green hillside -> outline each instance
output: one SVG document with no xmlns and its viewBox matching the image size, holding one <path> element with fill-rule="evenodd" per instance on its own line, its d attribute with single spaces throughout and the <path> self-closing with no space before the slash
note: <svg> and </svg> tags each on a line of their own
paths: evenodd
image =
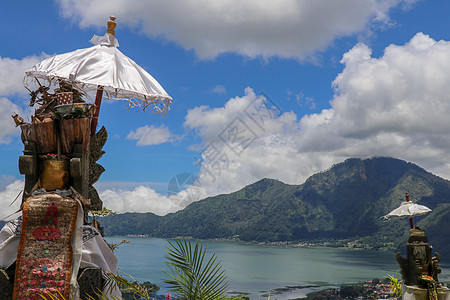
<svg viewBox="0 0 450 300">
<path fill-rule="evenodd" d="M 449 248 L 450 240 L 441 230 L 450 220 L 450 182 L 438 177 L 411 163 L 391 158 L 362 159 L 349 159 L 309 178 L 302 185 L 289 185 L 273 179 L 263 179 L 234 193 L 212 197 L 193 203 L 181 211 L 161 217 L 150 213 L 130 213 L 110 216 L 102 220 L 106 235 L 147 234 L 157 237 L 190 236 L 197 238 L 226 238 L 237 236 L 244 241 L 292 241 L 318 239 L 334 239 L 357 238 L 367 243 L 378 244 L 393 242 L 402 246 L 408 235 L 408 220 L 383 221 L 379 218 L 398 206 L 404 199 L 405 192 L 409 193 L 412 201 L 428 206 L 435 211 L 418 219 L 416 224 L 426 230 L 430 241 L 436 249 Z"/>
</svg>

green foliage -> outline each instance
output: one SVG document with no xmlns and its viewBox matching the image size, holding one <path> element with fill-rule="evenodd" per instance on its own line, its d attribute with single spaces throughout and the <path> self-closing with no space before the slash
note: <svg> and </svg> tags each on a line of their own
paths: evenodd
<svg viewBox="0 0 450 300">
<path fill-rule="evenodd" d="M 389 279 L 389 283 L 392 291 L 391 294 L 393 297 L 401 300 L 402 298 L 402 280 L 400 280 L 393 275 L 388 275 L 385 277 Z"/>
<path fill-rule="evenodd" d="M 193 247 L 189 238 L 176 238 L 173 243 L 168 240 L 169 246 L 167 249 L 165 257 L 167 259 L 166 263 L 170 271 L 164 271 L 171 277 L 163 281 L 170 285 L 170 289 L 174 292 L 180 295 L 185 299 L 190 300 L 203 300 L 224 299 L 224 294 L 228 286 L 228 283 L 220 262 L 214 253 L 209 260 L 205 263 L 206 247 L 197 241 Z"/>
<path fill-rule="evenodd" d="M 94 296 L 88 296 L 88 299 L 82 299 L 85 300 L 133 300 L 137 299 L 148 300 L 153 299 L 152 297 L 159 287 L 149 282 L 144 282 L 143 284 L 139 284 L 131 275 L 127 274 L 125 275 L 131 279 L 131 280 L 119 275 L 114 274 L 109 272 L 110 273 L 106 273 L 106 284 L 105 291 L 100 291 L 96 292 Z M 59 293 L 55 294 L 50 293 L 46 296 L 40 295 L 42 299 L 47 300 L 66 300 L 64 296 L 58 291 L 57 292 Z M 122 293 L 122 297 L 117 297 L 111 296 L 111 291 L 117 286 L 119 286 Z"/>
<path fill-rule="evenodd" d="M 112 251 L 114 251 L 119 248 L 122 244 L 132 244 L 131 241 L 123 240 L 122 240 L 118 243 L 108 243 L 108 244 L 110 247 Z"/>
<path fill-rule="evenodd" d="M 172 271 L 176 269 L 179 274 L 185 273 L 186 277 L 183 281 L 177 281 L 176 285 L 189 285 L 194 289 L 186 295 L 183 291 L 179 292 L 185 300 L 243 300 L 247 298 L 235 297 L 229 297 L 225 293 L 228 284 L 225 281 L 226 278 L 219 261 L 218 263 L 214 254 L 204 266 L 203 263 L 207 249 L 197 242 L 193 251 L 189 239 L 178 239 L 182 244 L 175 245 L 169 242 L 173 247 L 168 248 L 167 263 Z M 109 272 L 106 275 L 106 284 L 105 291 L 99 291 L 95 293 L 95 297 L 89 296 L 87 300 L 136 300 L 134 299 L 148 300 L 153 299 L 155 292 L 160 288 L 151 282 L 146 282 L 139 284 L 131 275 L 125 274 L 129 279 Z M 58 290 L 57 294 L 40 295 L 43 300 L 67 300 Z M 171 256 L 169 253 L 173 251 L 177 254 L 178 250 L 185 253 L 190 260 L 192 260 L 192 264 L 180 261 L 178 256 Z M 115 297 L 111 296 L 111 292 L 118 285 L 122 293 L 122 297 Z M 165 280 L 170 284 L 175 278 L 170 273 L 165 272 L 171 276 L 173 280 Z M 191 280 L 191 284 L 186 282 Z M 174 291 L 179 291 L 176 287 Z M 176 249 L 177 246 L 182 248 Z"/>
<path fill-rule="evenodd" d="M 343 299 L 355 299 L 364 294 L 364 287 L 359 285 L 344 285 L 346 286 L 342 286 L 340 290 L 340 294 Z"/>
<path fill-rule="evenodd" d="M 47 296 L 45 296 L 41 294 L 39 296 L 45 300 L 65 300 L 64 296 L 62 294 L 58 289 L 56 294 L 49 293 Z"/>
<path fill-rule="evenodd" d="M 99 217 L 103 217 L 115 215 L 117 213 L 110 210 L 106 208 L 104 207 L 103 206 L 102 210 L 96 211 L 89 211 L 90 222 L 88 223 L 90 224 L 98 229 L 99 228 L 98 219 Z"/>
<path fill-rule="evenodd" d="M 102 210 L 98 211 L 92 211 L 88 212 L 92 215 L 93 218 L 103 217 L 111 215 L 114 215 L 118 213 L 116 212 L 115 212 L 104 207 L 103 206 Z"/>
<path fill-rule="evenodd" d="M 107 273 L 107 281 L 108 283 L 105 290 L 105 293 L 100 293 L 104 296 L 110 294 L 113 288 L 118 285 L 121 290 L 123 294 L 123 300 L 131 299 L 135 299 L 137 297 L 139 298 L 137 299 L 150 300 L 151 295 L 157 290 L 152 290 L 153 286 L 149 286 L 144 284 L 139 284 L 131 275 L 127 274 L 125 275 L 131 279 L 130 280 L 122 276 L 111 273 Z M 107 299 L 105 296 L 105 300 Z"/>
</svg>

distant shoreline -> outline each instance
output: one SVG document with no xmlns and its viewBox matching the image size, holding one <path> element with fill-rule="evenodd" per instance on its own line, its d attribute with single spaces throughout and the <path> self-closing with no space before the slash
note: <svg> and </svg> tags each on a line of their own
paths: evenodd
<svg viewBox="0 0 450 300">
<path fill-rule="evenodd" d="M 223 242 L 230 242 L 241 243 L 246 245 L 250 245 L 272 247 L 287 248 L 326 249 L 358 250 L 371 250 L 378 251 L 395 252 L 395 248 L 392 244 L 388 244 L 384 247 L 373 247 L 367 243 L 363 243 L 356 240 L 349 239 L 335 240 L 305 241 L 293 241 L 271 242 L 245 241 L 241 240 L 237 238 L 213 238 L 211 239 L 197 239 L 202 241 Z M 126 235 L 123 237 L 146 238 L 150 238 L 169 239 L 171 238 L 154 237 L 150 235 L 145 234 L 135 235 Z M 112 237 L 123 236 L 121 235 L 110 235 Z"/>
</svg>

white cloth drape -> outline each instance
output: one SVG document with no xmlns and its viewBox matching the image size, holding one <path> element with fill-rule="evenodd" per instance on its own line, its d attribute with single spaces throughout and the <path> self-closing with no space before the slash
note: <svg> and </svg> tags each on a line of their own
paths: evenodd
<svg viewBox="0 0 450 300">
<path fill-rule="evenodd" d="M 95 227 L 87 225 L 83 225 L 83 253 L 80 268 L 100 268 L 104 271 L 110 272 L 116 275 L 118 274 L 117 258 L 109 246 L 102 237 Z M 121 293 L 116 284 L 116 286 L 112 290 L 108 289 L 108 295 L 115 299 L 121 299 Z"/>
<path fill-rule="evenodd" d="M 20 239 L 20 233 L 22 222 L 22 218 L 20 217 L 13 221 L 7 222 L 0 232 L 0 269 L 6 269 L 12 265 L 17 259 L 17 255 Z"/>
</svg>

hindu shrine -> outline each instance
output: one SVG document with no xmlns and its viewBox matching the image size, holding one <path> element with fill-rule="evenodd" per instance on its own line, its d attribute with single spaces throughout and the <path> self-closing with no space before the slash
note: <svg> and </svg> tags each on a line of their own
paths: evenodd
<svg viewBox="0 0 450 300">
<path fill-rule="evenodd" d="M 97 161 L 106 153 L 102 149 L 107 140 L 107 130 L 103 127 L 97 131 L 97 124 L 102 98 L 128 101 L 131 106 L 144 110 L 149 108 L 160 114 L 166 113 L 172 100 L 153 77 L 117 49 L 118 43 L 115 37 L 116 17 L 111 17 L 107 24 L 107 30 L 105 36 L 96 36 L 91 40 L 93 47 L 82 49 L 48 58 L 26 72 L 24 82 L 30 93 L 30 106 L 36 108 L 33 115 L 27 120 L 16 114 L 12 115 L 16 126 L 20 127 L 24 150 L 18 161 L 20 174 L 24 175 L 25 181 L 19 212 L 21 216 L 7 223 L 0 232 L 0 300 L 14 299 L 21 300 L 40 299 L 44 296 L 68 299 L 97 299 L 97 293 L 102 293 L 108 297 L 120 297 L 120 292 L 115 283 L 108 279 L 108 274 L 118 274 L 117 257 L 102 236 L 102 229 L 96 219 L 89 218 L 89 212 L 102 210 L 103 203 L 93 185 L 105 170 Z M 92 90 L 95 95 L 95 104 L 87 101 Z M 31 89 L 30 81 L 37 89 Z"/>
</svg>

